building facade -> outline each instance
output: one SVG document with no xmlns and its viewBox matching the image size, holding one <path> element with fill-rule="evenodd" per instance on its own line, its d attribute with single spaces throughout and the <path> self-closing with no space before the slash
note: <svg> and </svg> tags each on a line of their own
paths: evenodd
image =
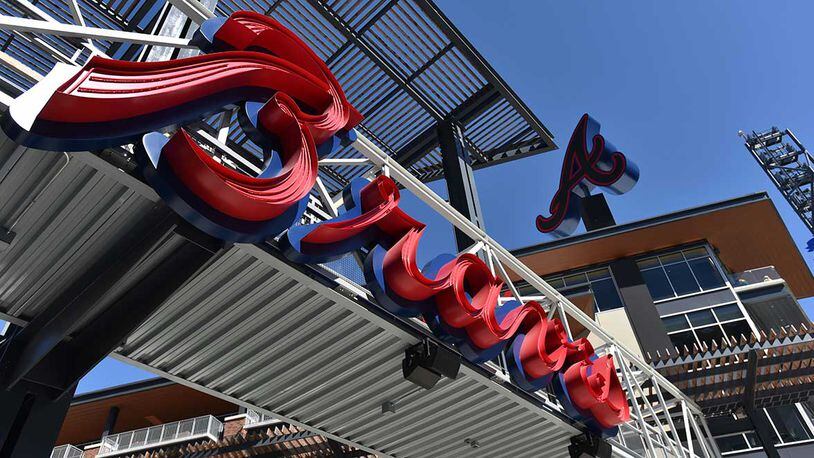
<svg viewBox="0 0 814 458">
<path fill-rule="evenodd" d="M 514 251 L 516 255 L 572 301 L 584 304 L 584 309 L 625 345 L 637 350 L 696 400 L 708 415 L 713 434 L 723 455 L 752 456 L 809 456 L 814 449 L 814 404 L 808 399 L 812 389 L 808 338 L 812 324 L 797 300 L 814 295 L 814 279 L 766 193 L 760 193 L 626 224 L 597 226 L 585 233 Z M 759 365 L 757 383 L 768 392 L 757 396 L 769 407 L 755 407 L 751 421 L 738 421 L 748 417 L 743 401 L 727 391 L 749 382 L 740 366 L 726 372 L 727 364 L 739 364 L 746 354 L 736 355 L 740 347 L 753 344 L 768 353 L 801 354 L 794 362 L 764 370 Z M 708 379 L 683 384 L 682 371 L 693 372 Z M 761 377 L 773 378 L 777 386 L 761 386 Z M 761 440 L 768 438 L 774 448 L 765 452 Z M 708 362 L 717 359 L 735 358 L 720 365 Z M 683 365 L 676 370 L 670 370 L 680 359 Z M 692 357 L 698 366 L 685 365 Z"/>
<path fill-rule="evenodd" d="M 159 457 L 179 457 L 183 456 L 212 457 L 248 456 L 259 457 L 317 457 L 321 456 L 360 457 L 375 456 L 318 434 L 276 419 L 272 416 L 254 411 L 163 379 L 153 379 L 105 389 L 76 396 L 72 401 L 50 458 Z"/>
</svg>

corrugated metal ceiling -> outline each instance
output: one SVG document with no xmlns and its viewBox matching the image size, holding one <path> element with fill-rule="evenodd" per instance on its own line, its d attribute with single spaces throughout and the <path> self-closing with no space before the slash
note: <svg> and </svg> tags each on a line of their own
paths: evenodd
<svg viewBox="0 0 814 458">
<path fill-rule="evenodd" d="M 417 326 L 386 315 L 363 298 L 356 297 L 325 276 L 328 271 L 292 265 L 276 257 L 274 248 L 240 244 L 223 253 L 174 294 L 152 317 L 125 341 L 117 353 L 122 358 L 193 387 L 292 420 L 384 454 L 399 456 L 536 456 L 543 452 L 550 456 L 567 456 L 567 444 L 577 430 L 550 406 L 541 407 L 519 393 L 490 379 L 486 371 L 466 364 L 455 381 L 445 380 L 430 391 L 419 390 L 401 376 L 401 362 L 405 349 L 423 334 Z M 122 185 L 129 177 L 87 153 L 74 154 L 68 163 L 64 154 L 20 149 L 9 143 L 0 145 L 0 194 L 10 197 L 0 205 L 0 225 L 13 226 L 17 235 L 10 249 L 0 252 L 0 313 L 23 323 L 49 304 L 109 249 L 150 221 L 145 217 L 162 205 L 147 191 Z M 145 269 L 171 251 L 161 248 L 132 272 Z M 381 403 L 397 400 L 397 413 L 382 415 Z M 108 303 L 127 282 L 127 275 L 99 303 Z M 466 441 L 475 439 L 481 446 L 474 450 Z"/>
</svg>

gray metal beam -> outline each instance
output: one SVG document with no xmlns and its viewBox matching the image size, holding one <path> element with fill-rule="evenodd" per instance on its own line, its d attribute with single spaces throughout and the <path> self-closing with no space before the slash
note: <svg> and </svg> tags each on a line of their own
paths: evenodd
<svg viewBox="0 0 814 458">
<path fill-rule="evenodd" d="M 53 368 L 60 366 L 61 362 L 70 361 L 61 374 L 57 374 L 65 388 L 77 382 L 110 353 L 176 291 L 191 278 L 219 252 L 219 243 L 213 242 L 210 246 L 200 241 L 207 237 L 195 237 L 202 234 L 194 233 L 148 271 L 143 277 L 68 341 L 62 342 L 48 354 L 32 373 L 36 374 L 39 368 L 52 374 Z M 168 245 L 176 243 L 168 239 L 164 242 Z M 183 224 L 178 228 L 190 228 Z"/>
<path fill-rule="evenodd" d="M 477 192 L 471 160 L 464 144 L 463 128 L 455 120 L 447 119 L 438 123 L 438 136 L 450 205 L 480 228 L 484 230 L 484 223 Z M 455 227 L 455 235 L 458 251 L 464 251 L 476 241 Z"/>
<path fill-rule="evenodd" d="M 60 295 L 11 340 L 0 364 L 0 387 L 9 388 L 14 387 L 25 378 L 65 339 L 74 331 L 77 325 L 95 313 L 98 300 L 157 244 L 163 239 L 174 223 L 174 217 L 164 208 L 145 218 L 145 227 L 135 228 L 129 236 L 123 238 L 111 252 L 109 256 L 98 260 L 64 292 Z M 51 383 L 51 388 L 64 389 L 63 383 Z M 53 377 L 40 371 L 39 376 Z M 151 228 L 147 233 L 143 232 L 146 227 Z M 56 361 L 58 365 L 65 362 Z"/>
</svg>

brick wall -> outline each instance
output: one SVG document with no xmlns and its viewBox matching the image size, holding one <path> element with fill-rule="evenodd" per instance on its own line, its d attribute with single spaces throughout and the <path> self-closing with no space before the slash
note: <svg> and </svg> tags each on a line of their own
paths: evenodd
<svg viewBox="0 0 814 458">
<path fill-rule="evenodd" d="M 98 453 L 99 453 L 100 449 L 101 448 L 97 446 L 97 447 L 89 449 L 84 450 L 82 457 L 83 458 L 95 458 Z"/>
<path fill-rule="evenodd" d="M 225 438 L 240 434 L 243 434 L 244 430 L 243 428 L 245 423 L 245 416 L 241 416 L 241 417 L 224 421 L 224 432 L 223 437 Z"/>
</svg>

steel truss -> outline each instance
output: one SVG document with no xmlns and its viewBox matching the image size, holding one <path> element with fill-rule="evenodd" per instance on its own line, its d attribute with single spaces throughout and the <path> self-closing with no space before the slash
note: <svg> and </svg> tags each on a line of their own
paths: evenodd
<svg viewBox="0 0 814 458">
<path fill-rule="evenodd" d="M 814 236 L 814 159 L 802 144 L 791 131 L 787 129 L 781 130 L 773 126 L 770 130 L 763 132 L 754 132 L 750 134 L 738 133 L 744 138 L 746 147 L 809 230 Z"/>
<path fill-rule="evenodd" d="M 569 322 L 582 325 L 603 344 L 596 347 L 596 355 L 612 354 L 631 408 L 632 421 L 620 426 L 620 433 L 611 440 L 615 455 L 641 457 L 674 456 L 684 457 L 720 455 L 699 407 L 652 367 L 606 332 L 597 323 L 549 285 L 501 245 L 431 190 L 424 182 L 395 157 L 361 132 L 345 156 L 320 160 L 320 174 L 312 196 L 309 217 L 318 220 L 336 216 L 342 205 L 342 193 L 327 184 L 337 182 L 336 168 L 353 169 L 360 175 L 369 178 L 382 174 L 390 177 L 405 189 L 411 192 L 460 231 L 476 242 L 466 251 L 478 254 L 486 259 L 492 273 L 505 281 L 513 299 L 522 301 L 537 300 L 547 308 L 550 317 L 559 316 L 571 336 Z M 88 48 L 94 47 L 88 39 L 127 44 L 143 44 L 185 49 L 190 47 L 187 39 L 159 36 L 154 33 L 127 32 L 85 26 L 80 8 L 73 7 L 76 26 L 48 21 L 49 14 L 24 0 L 16 0 L 41 19 L 0 16 L 0 29 L 17 33 L 45 35 L 54 40 L 72 44 L 77 49 L 68 61 L 78 66 L 89 55 Z M 257 174 L 260 159 L 249 143 L 234 140 L 241 135 L 236 127 L 234 107 L 228 106 L 223 111 L 188 127 L 199 142 L 224 164 L 248 174 Z M 196 24 L 214 15 L 196 0 L 169 0 Z M 486 365 L 496 374 L 493 378 L 496 384 L 513 382 L 503 357 Z M 563 411 L 557 399 L 545 389 L 531 394 L 554 410 Z M 116 157 L 121 169 L 132 162 L 132 154 L 126 146 L 105 153 Z M 530 295 L 521 295 L 511 278 L 517 276 L 537 291 Z M 1 54 L 5 57 L 3 66 L 24 66 L 6 54 Z M 5 90 L 0 93 L 0 103 L 6 104 L 14 95 Z M 359 284 L 350 286 L 362 296 L 366 292 Z M 54 52 L 51 57 L 59 61 L 65 60 Z M 39 71 L 28 72 L 35 80 Z M 427 8 L 430 2 L 420 2 Z"/>
</svg>

